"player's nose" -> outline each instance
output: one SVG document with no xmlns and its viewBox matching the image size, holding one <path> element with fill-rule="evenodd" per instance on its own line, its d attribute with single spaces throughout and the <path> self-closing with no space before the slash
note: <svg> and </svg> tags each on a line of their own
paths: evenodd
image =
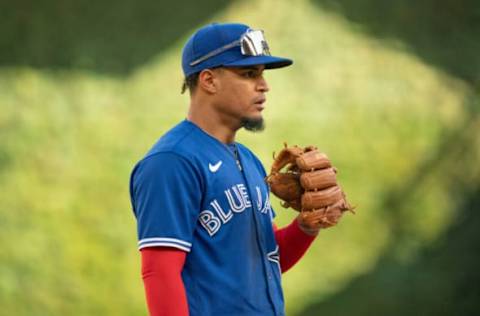
<svg viewBox="0 0 480 316">
<path fill-rule="evenodd" d="M 257 90 L 265 93 L 269 91 L 269 87 L 268 84 L 263 76 L 260 76 L 257 83 Z"/>
</svg>

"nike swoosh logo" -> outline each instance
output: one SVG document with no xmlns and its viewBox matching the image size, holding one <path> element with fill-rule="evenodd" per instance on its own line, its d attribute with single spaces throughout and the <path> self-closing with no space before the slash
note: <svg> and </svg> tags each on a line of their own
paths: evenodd
<svg viewBox="0 0 480 316">
<path fill-rule="evenodd" d="M 216 163 L 217 164 L 211 165 L 213 164 L 209 163 L 209 170 L 213 173 L 217 172 L 220 167 L 222 163 L 222 161 L 221 160 Z"/>
</svg>

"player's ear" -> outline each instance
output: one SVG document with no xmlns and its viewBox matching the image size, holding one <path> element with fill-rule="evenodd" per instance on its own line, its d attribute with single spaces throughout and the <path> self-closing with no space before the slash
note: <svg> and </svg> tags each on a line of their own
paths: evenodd
<svg viewBox="0 0 480 316">
<path fill-rule="evenodd" d="M 218 73 L 211 69 L 206 69 L 202 71 L 201 71 L 199 75 L 198 82 L 198 86 L 202 89 L 208 93 L 213 94 L 217 92 L 218 88 Z"/>
</svg>

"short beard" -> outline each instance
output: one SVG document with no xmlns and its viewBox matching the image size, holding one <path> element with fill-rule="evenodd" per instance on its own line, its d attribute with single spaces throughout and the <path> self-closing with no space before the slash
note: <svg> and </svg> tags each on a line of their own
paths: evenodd
<svg viewBox="0 0 480 316">
<path fill-rule="evenodd" d="M 242 128 L 243 126 L 246 130 L 254 132 L 259 132 L 264 130 L 265 128 L 265 124 L 263 118 L 252 119 L 250 118 L 243 118 L 242 121 Z"/>
</svg>

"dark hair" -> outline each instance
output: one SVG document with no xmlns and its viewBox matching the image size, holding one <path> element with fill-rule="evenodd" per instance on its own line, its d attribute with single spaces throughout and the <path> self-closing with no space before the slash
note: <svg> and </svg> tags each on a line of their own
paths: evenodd
<svg viewBox="0 0 480 316">
<path fill-rule="evenodd" d="M 181 93 L 184 94 L 188 87 L 188 89 L 190 92 L 190 93 L 194 91 L 198 83 L 199 73 L 201 72 L 199 72 L 191 74 L 185 78 L 183 83 L 182 86 Z"/>
</svg>

